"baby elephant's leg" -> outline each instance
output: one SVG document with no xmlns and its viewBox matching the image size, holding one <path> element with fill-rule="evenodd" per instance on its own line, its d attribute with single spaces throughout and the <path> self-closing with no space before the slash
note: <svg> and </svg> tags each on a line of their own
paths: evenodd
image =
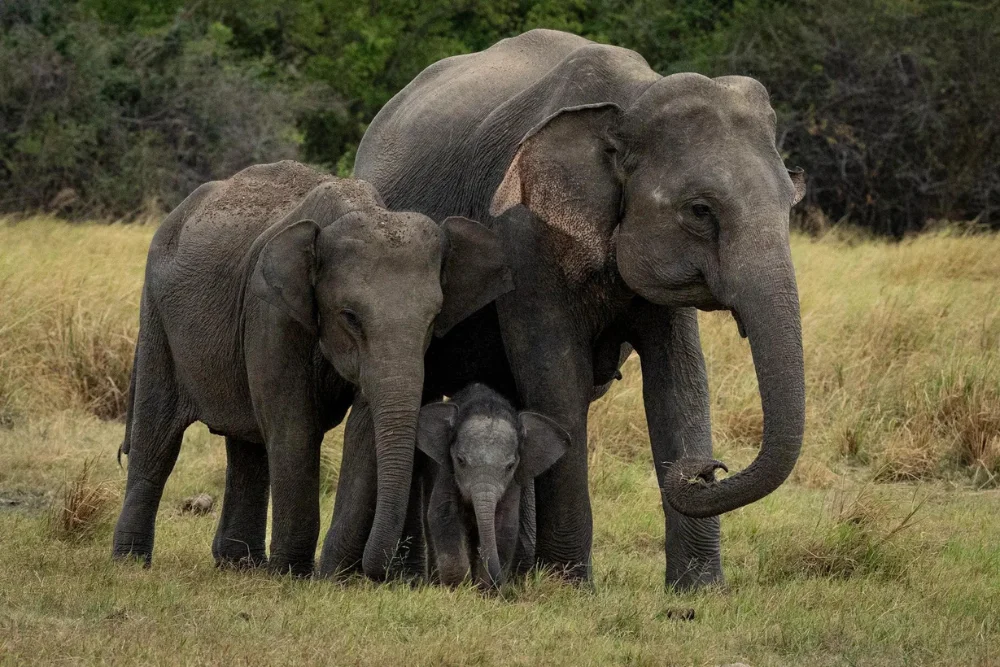
<svg viewBox="0 0 1000 667">
<path fill-rule="evenodd" d="M 428 525 L 438 578 L 443 585 L 454 587 L 460 584 L 470 576 L 468 529 L 464 522 L 457 492 L 452 481 L 439 476 L 430 497 L 428 508 Z"/>
</svg>

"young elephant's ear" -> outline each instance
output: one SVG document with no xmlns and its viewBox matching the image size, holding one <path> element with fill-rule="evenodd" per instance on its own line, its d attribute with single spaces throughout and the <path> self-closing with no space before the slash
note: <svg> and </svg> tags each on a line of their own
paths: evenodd
<svg viewBox="0 0 1000 667">
<path fill-rule="evenodd" d="M 463 217 L 455 216 L 446 219 L 442 225 L 447 244 L 442 275 L 443 306 L 435 321 L 435 335 L 442 336 L 458 323 L 513 288 L 513 281 L 499 237 L 485 226 Z"/>
<path fill-rule="evenodd" d="M 448 464 L 452 437 L 458 410 L 457 405 L 450 402 L 436 402 L 425 405 L 421 408 L 419 416 L 417 438 L 417 448 L 431 458 L 438 464 L 443 466 Z"/>
<path fill-rule="evenodd" d="M 518 414 L 522 438 L 518 479 L 523 484 L 530 482 L 550 468 L 566 451 L 570 445 L 570 435 L 552 419 L 534 412 L 524 411 Z"/>
<path fill-rule="evenodd" d="M 317 334 L 316 306 L 314 297 L 315 243 L 320 230 L 314 220 L 306 219 L 294 223 L 279 232 L 266 243 L 257 261 L 251 280 L 251 291 L 258 297 L 280 308 L 311 333 Z"/>
</svg>

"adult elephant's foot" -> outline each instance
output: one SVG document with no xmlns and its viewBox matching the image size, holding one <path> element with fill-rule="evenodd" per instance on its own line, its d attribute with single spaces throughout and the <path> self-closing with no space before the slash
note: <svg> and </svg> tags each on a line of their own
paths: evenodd
<svg viewBox="0 0 1000 667">
<path fill-rule="evenodd" d="M 665 583 L 668 590 L 681 591 L 690 591 L 709 586 L 725 586 L 725 581 L 721 561 L 720 524 L 719 517 L 695 519 L 680 514 L 667 506 L 665 551 L 666 555 L 666 570 Z"/>
<path fill-rule="evenodd" d="M 697 590 L 706 587 L 725 587 L 725 579 L 719 562 L 708 561 L 699 559 L 689 559 L 686 563 L 676 558 L 674 567 L 668 562 L 665 585 L 667 589 L 679 592 L 687 592 Z"/>
<path fill-rule="evenodd" d="M 114 536 L 112 556 L 115 561 L 125 562 L 132 561 L 140 562 L 146 568 L 151 566 L 153 543 L 152 537 L 144 534 L 116 531 Z"/>
</svg>

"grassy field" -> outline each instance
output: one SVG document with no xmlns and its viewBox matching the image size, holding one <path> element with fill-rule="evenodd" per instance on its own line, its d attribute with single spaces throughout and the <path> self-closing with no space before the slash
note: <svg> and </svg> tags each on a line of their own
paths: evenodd
<svg viewBox="0 0 1000 667">
<path fill-rule="evenodd" d="M 892 245 L 834 231 L 818 241 L 796 236 L 793 247 L 802 295 L 808 393 L 807 431 L 803 455 L 791 481 L 765 500 L 725 516 L 722 523 L 727 589 L 680 595 L 663 590 L 663 522 L 648 448 L 636 359 L 629 360 L 624 380 L 591 409 L 591 475 L 595 517 L 594 587 L 576 589 L 541 574 L 488 598 L 469 588 L 450 590 L 290 580 L 215 570 L 209 551 L 216 517 L 183 513 L 183 499 L 204 491 L 219 499 L 224 481 L 224 446 L 198 424 L 190 429 L 161 507 L 155 563 L 150 570 L 110 563 L 111 527 L 121 499 L 125 473 L 115 465 L 145 257 L 153 226 L 77 225 L 34 219 L 0 225 L 0 663 L 311 664 L 550 664 L 723 665 L 1000 665 L 1000 237 L 939 233 Z M 742 467 L 753 457 L 762 426 L 749 348 L 728 316 L 710 313 L 702 318 L 719 458 Z M 341 433 L 330 433 L 324 447 L 324 522 L 332 509 Z"/>
</svg>

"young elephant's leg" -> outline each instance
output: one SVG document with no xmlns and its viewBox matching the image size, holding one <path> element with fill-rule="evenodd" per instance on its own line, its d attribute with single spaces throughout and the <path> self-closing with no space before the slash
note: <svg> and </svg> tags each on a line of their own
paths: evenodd
<svg viewBox="0 0 1000 667">
<path fill-rule="evenodd" d="M 219 566 L 255 567 L 265 564 L 267 560 L 265 546 L 269 492 L 268 462 L 266 449 L 263 445 L 226 437 L 227 459 L 226 485 L 220 521 L 212 547 L 213 556 Z"/>
<path fill-rule="evenodd" d="M 323 544 L 319 570 L 320 576 L 339 576 L 362 572 L 362 560 L 367 539 L 372 527 L 376 503 L 377 471 L 372 415 L 367 403 L 362 397 L 358 396 L 351 408 L 345 428 L 342 461 L 336 495 L 332 522 Z"/>
<path fill-rule="evenodd" d="M 129 432 L 127 481 L 123 507 L 115 528 L 113 542 L 113 556 L 118 559 L 134 557 L 144 560 L 147 565 L 151 564 L 156 516 L 165 484 L 175 464 L 186 427 L 193 421 L 183 403 L 172 370 L 172 362 L 165 335 L 156 318 L 147 316 L 143 322 L 136 359 L 134 398 L 130 411 L 131 425 Z"/>
<path fill-rule="evenodd" d="M 427 522 L 429 530 L 429 541 L 432 545 L 435 558 L 434 566 L 441 584 L 453 587 L 457 586 L 470 576 L 471 566 L 470 553 L 469 526 L 465 525 L 462 509 L 459 503 L 458 491 L 450 474 L 440 470 L 436 476 L 427 509 Z"/>
<path fill-rule="evenodd" d="M 286 418 L 278 431 L 270 434 L 267 452 L 272 502 L 272 529 L 268 570 L 277 574 L 291 574 L 295 576 L 310 576 L 313 570 L 319 531 L 319 468 L 322 431 L 309 425 L 304 414 L 297 420 Z"/>
</svg>

